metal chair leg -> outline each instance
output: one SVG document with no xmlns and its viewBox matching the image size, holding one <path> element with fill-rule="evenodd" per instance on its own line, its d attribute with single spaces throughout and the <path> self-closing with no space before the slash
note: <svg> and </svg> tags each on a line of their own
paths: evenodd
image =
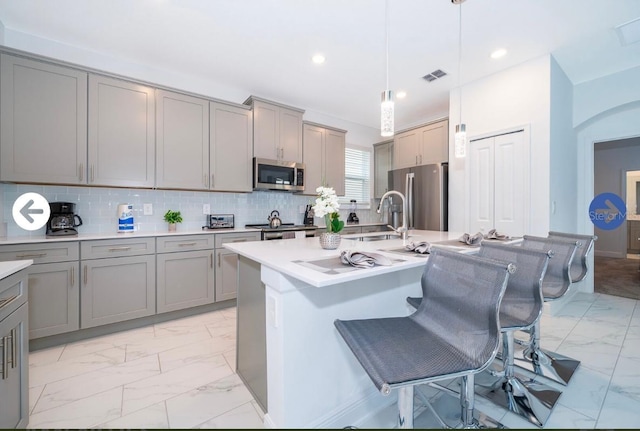
<svg viewBox="0 0 640 431">
<path fill-rule="evenodd" d="M 398 399 L 398 428 L 413 428 L 414 424 L 414 386 L 407 386 L 399 388 Z"/>
<path fill-rule="evenodd" d="M 520 350 L 515 354 L 516 365 L 522 368 L 561 384 L 567 385 L 581 362 L 577 360 L 545 349 L 540 348 L 540 324 L 537 322 L 531 330 L 529 345 L 522 350 Z"/>
<path fill-rule="evenodd" d="M 498 379 L 486 387 L 479 385 L 475 387 L 479 395 L 488 399 L 500 406 L 526 419 L 536 425 L 542 427 L 550 415 L 561 394 L 560 391 L 520 375 L 515 374 L 514 363 L 514 336 L 512 331 L 503 333 L 503 345 L 504 369 L 502 373 L 498 373 Z"/>
</svg>

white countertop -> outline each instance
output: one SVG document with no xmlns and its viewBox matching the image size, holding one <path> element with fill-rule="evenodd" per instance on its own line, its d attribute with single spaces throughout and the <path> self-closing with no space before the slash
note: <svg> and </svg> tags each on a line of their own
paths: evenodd
<svg viewBox="0 0 640 431">
<path fill-rule="evenodd" d="M 33 264 L 33 260 L 17 260 L 15 261 L 8 261 L 0 262 L 0 279 L 3 279 L 23 269 L 28 267 Z"/>
<path fill-rule="evenodd" d="M 325 250 L 321 248 L 317 237 L 301 239 L 295 239 L 241 243 L 230 243 L 223 245 L 228 249 L 268 267 L 316 287 L 321 287 L 336 284 L 424 265 L 427 257 L 411 252 L 403 252 L 391 251 L 401 249 L 409 242 L 427 241 L 437 246 L 440 241 L 456 240 L 460 237 L 461 233 L 416 230 L 410 232 L 410 237 L 405 244 L 401 239 L 394 239 L 374 241 L 360 241 L 356 238 L 367 236 L 374 237 L 387 234 L 389 232 L 378 232 L 363 234 L 344 235 L 338 250 Z M 323 261 L 335 263 L 343 250 L 354 250 L 376 252 L 393 260 L 393 266 L 375 266 L 371 268 L 359 269 L 344 265 L 344 272 L 328 271 L 322 273 L 322 268 L 313 268 L 313 262 L 319 263 Z M 449 245 L 444 247 L 460 251 L 473 250 L 461 243 L 459 247 Z"/>
<path fill-rule="evenodd" d="M 112 233 L 88 234 L 80 234 L 72 236 L 21 236 L 4 238 L 0 239 L 0 245 L 24 244 L 48 242 L 85 241 L 91 240 L 114 239 L 136 238 L 149 237 L 172 236 L 197 235 L 206 234 L 229 234 L 247 232 L 254 232 L 259 233 L 259 230 L 251 228 L 237 228 L 229 229 L 226 228 L 222 229 L 199 229 L 195 230 L 170 232 L 166 231 L 150 231 L 123 233 L 114 232 Z"/>
</svg>

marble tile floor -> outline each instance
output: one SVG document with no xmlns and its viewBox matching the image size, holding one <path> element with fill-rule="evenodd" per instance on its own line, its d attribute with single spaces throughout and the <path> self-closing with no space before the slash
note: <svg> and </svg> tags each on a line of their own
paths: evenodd
<svg viewBox="0 0 640 431">
<path fill-rule="evenodd" d="M 30 356 L 30 428 L 262 428 L 263 413 L 235 373 L 235 307 L 32 352 Z M 601 294 L 581 293 L 556 316 L 542 315 L 543 347 L 580 359 L 582 363 L 547 422 L 544 428 L 640 428 L 640 301 Z M 478 397 L 477 408 L 511 428 L 537 428 L 528 422 Z M 393 423 L 395 416 L 395 405 L 356 425 L 362 427 L 383 427 Z"/>
</svg>

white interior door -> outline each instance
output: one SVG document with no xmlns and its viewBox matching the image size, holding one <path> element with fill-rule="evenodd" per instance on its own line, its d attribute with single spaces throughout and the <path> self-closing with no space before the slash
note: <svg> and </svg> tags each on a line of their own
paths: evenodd
<svg viewBox="0 0 640 431">
<path fill-rule="evenodd" d="M 471 142 L 469 146 L 469 167 L 468 171 L 469 175 L 469 227 L 468 232 L 473 234 L 479 231 L 485 233 L 493 228 L 494 212 L 494 137 L 484 139 Z"/>
</svg>

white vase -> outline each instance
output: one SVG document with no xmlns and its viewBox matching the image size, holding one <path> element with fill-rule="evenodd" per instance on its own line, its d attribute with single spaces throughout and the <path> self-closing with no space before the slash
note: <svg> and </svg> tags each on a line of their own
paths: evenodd
<svg viewBox="0 0 640 431">
<path fill-rule="evenodd" d="M 341 240 L 341 236 L 339 233 L 329 232 L 322 232 L 319 237 L 320 246 L 324 249 L 333 250 L 338 248 L 340 244 Z"/>
</svg>

